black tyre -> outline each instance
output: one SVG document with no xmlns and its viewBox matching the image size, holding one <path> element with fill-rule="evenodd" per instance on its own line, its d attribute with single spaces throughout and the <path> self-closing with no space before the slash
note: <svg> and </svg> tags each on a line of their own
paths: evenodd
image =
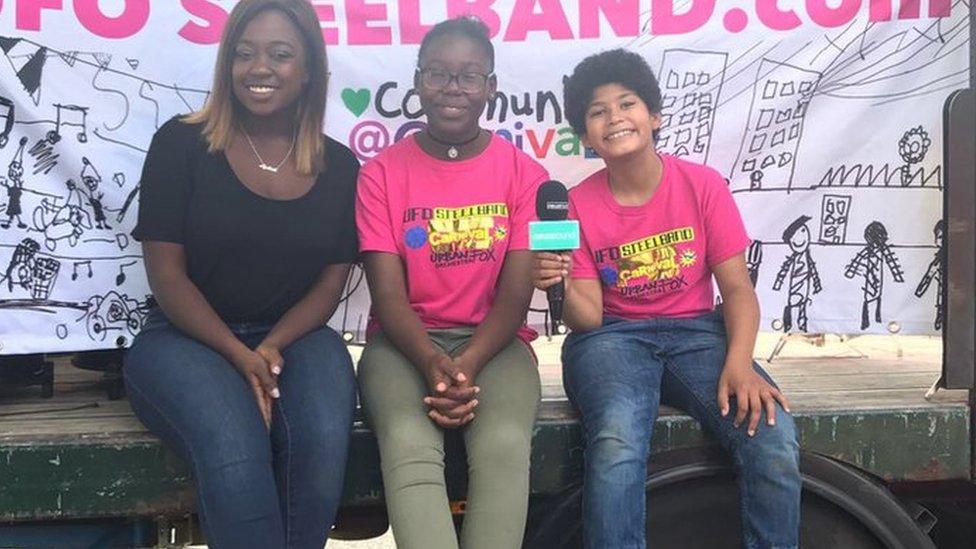
<svg viewBox="0 0 976 549">
<path fill-rule="evenodd" d="M 885 487 L 870 477 L 844 464 L 817 454 L 803 453 L 800 460 L 803 485 L 800 547 L 858 549 L 928 549 L 936 546 Z M 649 546 L 667 549 L 739 549 L 742 545 L 737 484 L 729 463 L 714 453 L 697 450 L 654 457 L 647 480 L 647 537 Z M 538 502 L 530 517 L 525 548 L 582 548 L 581 493 L 577 488 L 563 497 Z"/>
</svg>

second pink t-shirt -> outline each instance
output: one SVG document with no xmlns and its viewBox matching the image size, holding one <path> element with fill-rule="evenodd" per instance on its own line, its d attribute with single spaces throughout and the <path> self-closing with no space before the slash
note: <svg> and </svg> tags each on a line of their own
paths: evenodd
<svg viewBox="0 0 976 549">
<path fill-rule="evenodd" d="M 573 253 L 572 278 L 600 278 L 602 288 L 604 314 L 631 320 L 639 320 L 658 317 L 693 317 L 714 309 L 714 299 L 711 268 L 745 250 L 750 242 L 737 207 L 723 177 L 713 169 L 662 154 L 663 168 L 661 182 L 649 201 L 639 206 L 620 205 L 611 192 L 606 168 L 592 175 L 570 191 L 570 216 L 580 221 L 581 247 Z"/>
<path fill-rule="evenodd" d="M 541 165 L 500 137 L 494 135 L 487 148 L 474 158 L 453 162 L 439 160 L 423 152 L 413 137 L 406 138 L 386 149 L 363 166 L 359 174 L 356 213 L 361 251 L 398 254 L 404 263 L 409 303 L 426 328 L 446 328 L 477 325 L 485 318 L 494 300 L 497 283 L 507 251 L 528 249 L 528 223 L 535 218 L 535 197 L 539 185 L 547 179 L 547 173 Z M 517 335 L 527 343 L 536 337 L 536 332 L 523 326 Z M 376 328 L 375 319 L 370 319 L 371 330 Z"/>
</svg>

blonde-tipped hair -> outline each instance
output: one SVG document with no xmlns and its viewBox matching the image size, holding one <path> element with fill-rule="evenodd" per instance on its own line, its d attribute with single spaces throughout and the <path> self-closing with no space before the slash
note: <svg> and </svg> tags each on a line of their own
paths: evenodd
<svg viewBox="0 0 976 549">
<path fill-rule="evenodd" d="M 236 45 L 246 27 L 256 16 L 269 10 L 276 10 L 288 17 L 296 27 L 304 42 L 307 81 L 296 110 L 297 130 L 294 160 L 297 171 L 305 175 L 317 174 L 325 168 L 323 128 L 328 78 L 327 60 L 320 26 L 316 13 L 307 0 L 241 0 L 232 10 L 223 31 L 218 51 L 211 92 L 203 108 L 185 117 L 185 122 L 205 124 L 202 131 L 211 153 L 225 150 L 229 145 L 240 107 L 232 91 L 232 68 Z"/>
</svg>

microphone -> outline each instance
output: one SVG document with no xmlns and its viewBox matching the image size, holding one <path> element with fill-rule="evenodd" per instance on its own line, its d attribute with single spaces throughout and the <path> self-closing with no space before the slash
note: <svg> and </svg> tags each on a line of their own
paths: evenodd
<svg viewBox="0 0 976 549">
<path fill-rule="evenodd" d="M 577 220 L 567 220 L 569 205 L 567 188 L 559 181 L 548 180 L 539 187 L 536 198 L 536 211 L 539 221 L 529 222 L 529 247 L 531 251 L 550 251 L 561 252 L 579 248 L 579 225 Z M 564 281 L 560 282 L 546 289 L 549 307 L 551 328 L 554 333 L 559 333 L 558 328 L 561 322 L 565 289 Z"/>
</svg>

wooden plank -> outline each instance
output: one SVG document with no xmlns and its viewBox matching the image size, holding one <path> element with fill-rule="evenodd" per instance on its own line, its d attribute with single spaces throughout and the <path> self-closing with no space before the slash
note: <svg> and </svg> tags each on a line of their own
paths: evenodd
<svg viewBox="0 0 976 549">
<path fill-rule="evenodd" d="M 184 465 L 153 438 L 140 434 L 131 434 L 126 437 L 92 437 L 85 440 L 59 441 L 21 445 L 0 444 L 0 505 L 0 520 L 67 518 L 178 513 L 192 508 L 191 479 Z M 803 448 L 830 455 L 891 480 L 968 479 L 968 410 L 878 413 L 797 414 Z M 531 485 L 532 494 L 550 494 L 559 492 L 580 481 L 582 448 L 578 423 L 570 419 L 554 420 L 538 425 L 533 446 Z M 379 504 L 381 492 L 377 450 L 371 434 L 360 425 L 353 435 L 344 502 L 353 505 Z M 663 416 L 656 425 L 652 451 L 660 453 L 709 443 L 698 423 L 683 415 Z M 464 489 L 464 464 L 457 432 L 447 436 L 447 474 L 452 495 L 460 496 Z"/>
<path fill-rule="evenodd" d="M 0 520 L 71 518 L 178 513 L 192 508 L 192 485 L 186 467 L 140 424 L 125 401 L 106 401 L 96 372 L 75 372 L 67 382 L 58 385 L 56 398 L 45 400 L 29 396 L 0 401 L 0 413 L 19 413 L 0 417 L 0 512 Z M 970 440 L 969 412 L 964 391 L 941 391 L 929 402 L 922 395 L 938 370 L 932 363 L 918 360 L 848 360 L 823 363 L 805 359 L 775 361 L 768 369 L 790 395 L 804 449 L 830 455 L 890 480 L 940 480 L 969 478 Z M 582 448 L 576 415 L 564 398 L 558 366 L 541 365 L 544 398 L 535 432 L 531 489 L 536 495 L 559 492 L 580 480 Z M 359 505 L 378 503 L 381 492 L 378 454 L 373 436 L 361 421 L 354 429 L 344 502 Z M 699 424 L 679 411 L 665 407 L 655 428 L 653 452 L 660 453 L 709 443 Z M 464 463 L 457 433 L 447 436 L 448 460 L 446 468 L 452 494 L 459 497 L 464 491 Z M 97 401 L 98 408 L 51 411 L 56 407 L 76 406 Z"/>
</svg>

